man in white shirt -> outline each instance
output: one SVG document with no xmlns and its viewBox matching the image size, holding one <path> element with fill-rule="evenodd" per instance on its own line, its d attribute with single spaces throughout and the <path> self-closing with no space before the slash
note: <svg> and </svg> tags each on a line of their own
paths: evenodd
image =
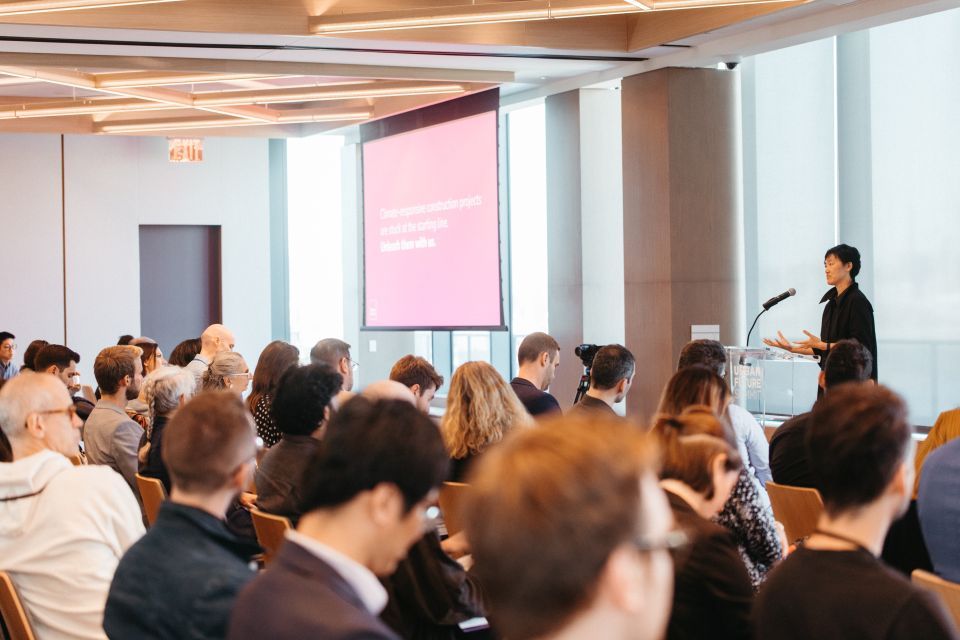
<svg viewBox="0 0 960 640">
<path fill-rule="evenodd" d="M 399 637 L 377 618 L 388 602 L 388 594 L 376 576 L 390 576 L 411 545 L 424 535 L 438 487 L 447 475 L 448 459 L 440 434 L 429 418 L 408 402 L 392 400 L 373 402 L 359 396 L 349 401 L 330 422 L 322 447 L 304 473 L 303 512 L 296 531 L 290 532 L 272 565 L 241 593 L 235 605 L 228 635 L 229 640 L 259 639 L 290 640 L 301 638 L 395 640 Z"/>
<path fill-rule="evenodd" d="M 9 573 L 19 591 L 38 640 L 85 639 L 105 639 L 102 627 L 103 612 L 109 586 L 120 557 L 144 532 L 138 505 L 121 476 L 102 466 L 73 466 L 66 456 L 75 454 L 79 445 L 81 424 L 66 388 L 54 375 L 28 372 L 8 382 L 0 392 L 0 426 L 10 443 L 14 461 L 0 464 L 0 569 Z"/>
<path fill-rule="evenodd" d="M 206 328 L 200 337 L 201 345 L 201 350 L 185 368 L 192 373 L 198 382 L 216 354 L 225 351 L 233 351 L 235 346 L 235 338 L 233 332 L 221 324 L 213 324 Z"/>
</svg>

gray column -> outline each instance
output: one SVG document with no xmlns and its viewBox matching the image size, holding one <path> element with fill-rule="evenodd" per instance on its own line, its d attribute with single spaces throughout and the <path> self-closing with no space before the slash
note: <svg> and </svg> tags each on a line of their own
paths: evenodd
<svg viewBox="0 0 960 640">
<path fill-rule="evenodd" d="M 644 420 L 655 410 L 662 387 L 671 375 L 680 349 L 689 339 L 692 324 L 719 324 L 721 340 L 731 345 L 744 338 L 741 182 L 739 144 L 739 103 L 736 73 L 705 69 L 666 69 L 624 79 L 622 84 L 626 346 L 636 355 L 639 364 L 632 391 L 628 398 L 628 414 Z"/>
<path fill-rule="evenodd" d="M 271 331 L 273 339 L 290 341 L 289 294 L 288 226 L 287 185 L 287 144 L 285 139 L 270 139 L 269 144 L 270 192 L 270 254 L 271 276 Z"/>
</svg>

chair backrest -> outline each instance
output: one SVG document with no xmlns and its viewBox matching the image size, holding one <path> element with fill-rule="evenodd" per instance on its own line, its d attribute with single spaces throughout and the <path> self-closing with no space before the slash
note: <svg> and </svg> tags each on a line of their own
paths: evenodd
<svg viewBox="0 0 960 640">
<path fill-rule="evenodd" d="M 258 542 L 264 550 L 264 565 L 269 564 L 276 555 L 285 538 L 285 532 L 292 528 L 291 522 L 287 517 L 270 514 L 253 507 L 250 511 Z"/>
<path fill-rule="evenodd" d="M 914 583 L 938 594 L 947 607 L 959 629 L 960 627 L 960 584 L 946 580 L 932 573 L 919 569 L 912 571 L 911 577 Z"/>
<path fill-rule="evenodd" d="M 165 487 L 159 479 L 151 478 L 136 474 L 136 480 L 137 484 L 149 525 L 152 526 L 156 520 L 161 505 L 167 498 Z"/>
<path fill-rule="evenodd" d="M 441 512 L 443 516 L 448 536 L 452 536 L 464 529 L 462 517 L 462 506 L 465 499 L 469 492 L 470 484 L 455 482 L 445 482 L 441 487 L 439 493 L 439 504 Z"/>
<path fill-rule="evenodd" d="M 9 640 L 35 640 L 35 636 L 25 609 L 12 581 L 7 572 L 0 572 L 0 617 Z"/>
<path fill-rule="evenodd" d="M 815 531 L 819 519 L 823 512 L 823 503 L 819 493 L 816 489 L 795 487 L 769 482 L 766 485 L 775 518 L 783 524 L 788 541 L 792 543 L 810 535 Z"/>
<path fill-rule="evenodd" d="M 777 426 L 764 426 L 763 428 L 765 437 L 768 443 L 771 441 L 778 428 Z"/>
</svg>

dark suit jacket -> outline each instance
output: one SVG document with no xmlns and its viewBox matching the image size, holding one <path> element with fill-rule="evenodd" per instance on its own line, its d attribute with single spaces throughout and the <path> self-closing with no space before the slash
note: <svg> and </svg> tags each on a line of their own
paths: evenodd
<svg viewBox="0 0 960 640">
<path fill-rule="evenodd" d="M 592 415 L 599 415 L 607 417 L 618 417 L 618 415 L 606 402 L 588 395 L 584 395 L 578 404 L 574 405 L 566 414 L 581 417 L 588 417 Z"/>
<path fill-rule="evenodd" d="M 528 412 L 533 416 L 552 413 L 559 413 L 561 409 L 559 404 L 555 397 L 550 394 L 539 389 L 531 382 L 522 378 L 516 377 L 511 381 L 510 385 Z"/>
<path fill-rule="evenodd" d="M 250 583 L 237 598 L 227 636 L 228 640 L 298 640 L 312 638 L 327 640 L 400 640 L 387 626 L 367 610 L 355 590 L 327 563 L 296 543 L 288 540 L 284 543 L 270 568 Z"/>
<path fill-rule="evenodd" d="M 301 504 L 302 480 L 305 470 L 320 446 L 320 441 L 308 435 L 290 435 L 284 434 L 280 441 L 268 450 L 257 469 L 255 477 L 255 483 L 257 490 L 257 506 L 260 510 L 273 514 L 288 517 L 295 527 L 302 512 Z"/>
<path fill-rule="evenodd" d="M 751 636 L 750 617 L 753 595 L 750 580 L 731 533 L 722 527 L 701 517 L 680 497 L 668 491 L 667 496 L 678 526 L 687 532 L 691 539 L 690 547 L 679 552 L 675 558 L 675 579 L 674 602 L 667 633 L 667 640 L 738 639 L 748 640 Z"/>
<path fill-rule="evenodd" d="M 810 424 L 811 413 L 807 412 L 789 419 L 776 429 L 769 445 L 769 461 L 774 483 L 795 487 L 818 488 L 810 469 L 805 440 Z"/>
</svg>

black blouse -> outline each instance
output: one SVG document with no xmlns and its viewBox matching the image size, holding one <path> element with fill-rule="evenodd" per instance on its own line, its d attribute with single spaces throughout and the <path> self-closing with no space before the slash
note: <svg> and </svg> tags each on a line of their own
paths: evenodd
<svg viewBox="0 0 960 640">
<path fill-rule="evenodd" d="M 872 378 L 877 381 L 877 342 L 872 305 L 859 288 L 855 281 L 838 297 L 836 288 L 832 288 L 821 298 L 821 303 L 826 302 L 823 313 L 820 338 L 829 345 L 844 339 L 856 339 L 869 350 L 873 358 Z M 820 367 L 824 368 L 829 349 L 825 350 L 814 349 L 815 354 L 820 356 Z"/>
</svg>

